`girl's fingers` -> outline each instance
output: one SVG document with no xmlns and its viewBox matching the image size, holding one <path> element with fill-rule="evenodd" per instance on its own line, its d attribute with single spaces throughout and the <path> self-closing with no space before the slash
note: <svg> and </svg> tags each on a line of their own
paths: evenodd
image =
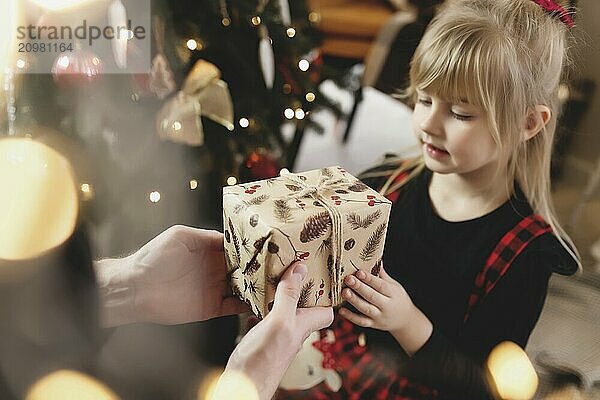
<svg viewBox="0 0 600 400">
<path fill-rule="evenodd" d="M 364 299 L 368 302 L 380 308 L 384 301 L 388 298 L 381 294 L 371 287 L 364 283 L 354 275 L 348 275 L 344 280 L 347 285 Z M 359 271 L 355 274 L 362 274 L 363 277 L 367 275 L 363 271 Z"/>
<path fill-rule="evenodd" d="M 366 316 L 374 318 L 380 313 L 380 310 L 374 305 L 366 301 L 355 293 L 353 293 L 351 289 L 345 288 L 342 292 L 342 297 L 356 307 L 357 310 Z"/>
<path fill-rule="evenodd" d="M 383 279 L 379 277 L 361 270 L 360 270 L 355 273 L 355 275 L 358 279 L 373 289 L 378 293 L 387 297 L 390 297 L 392 294 L 392 288 L 388 282 Z"/>
<path fill-rule="evenodd" d="M 341 308 L 339 311 L 340 315 L 348 320 L 353 323 L 360 326 L 365 327 L 373 327 L 373 320 L 369 318 L 359 314 L 354 313 L 345 308 Z"/>
</svg>

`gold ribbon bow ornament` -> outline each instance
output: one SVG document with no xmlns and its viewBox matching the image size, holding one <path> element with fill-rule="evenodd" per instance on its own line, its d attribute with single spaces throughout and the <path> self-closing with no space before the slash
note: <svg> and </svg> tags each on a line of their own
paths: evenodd
<svg viewBox="0 0 600 400">
<path fill-rule="evenodd" d="M 156 127 L 159 137 L 163 140 L 168 140 L 193 146 L 201 146 L 204 142 L 203 128 L 200 117 L 203 116 L 212 120 L 232 131 L 234 127 L 233 121 L 234 117 L 233 105 L 227 83 L 220 79 L 220 71 L 215 65 L 204 60 L 198 60 L 186 78 L 181 89 L 174 96 L 167 100 L 158 113 L 156 119 Z"/>
</svg>

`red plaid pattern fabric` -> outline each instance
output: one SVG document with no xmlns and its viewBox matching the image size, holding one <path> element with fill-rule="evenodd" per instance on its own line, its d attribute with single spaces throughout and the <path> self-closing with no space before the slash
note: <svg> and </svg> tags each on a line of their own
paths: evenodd
<svg viewBox="0 0 600 400">
<path fill-rule="evenodd" d="M 328 400 L 358 400 L 362 399 L 377 400 L 413 400 L 436 399 L 437 391 L 411 381 L 405 377 L 397 374 L 399 367 L 397 360 L 376 355 L 366 347 L 364 342 L 359 338 L 364 334 L 361 329 L 337 315 L 330 329 L 335 333 L 335 342 L 329 343 L 326 339 L 326 331 L 321 331 L 321 340 L 312 344 L 324 354 L 323 367 L 334 369 L 339 373 L 342 379 L 342 386 L 338 392 L 334 392 L 323 382 L 310 389 L 293 391 L 279 390 L 274 399 L 283 400 L 307 399 Z"/>
<path fill-rule="evenodd" d="M 321 340 L 313 345 L 324 354 L 323 367 L 336 370 L 342 378 L 342 386 L 338 392 L 334 392 L 323 382 L 308 390 L 287 391 L 279 390 L 274 398 L 278 400 L 313 399 L 318 400 L 358 400 L 362 399 L 377 400 L 432 400 L 438 398 L 439 391 L 416 382 L 412 382 L 406 377 L 398 374 L 400 367 L 397 360 L 384 354 L 374 354 L 360 337 L 363 332 L 361 328 L 340 317 L 336 316 L 331 327 L 336 340 L 330 344 L 326 339 L 326 331 L 321 331 Z M 550 226 L 538 215 L 530 215 L 522 220 L 503 237 L 490 255 L 484 268 L 477 276 L 464 318 L 466 324 L 473 309 L 494 287 L 499 280 L 508 270 L 514 260 L 534 238 L 551 231 Z M 400 183 L 409 176 L 410 170 L 397 175 L 393 183 Z M 385 195 L 390 200 L 395 203 L 400 193 L 400 189 Z"/>
<path fill-rule="evenodd" d="M 473 291 L 469 298 L 468 307 L 464 319 L 465 323 L 469 318 L 473 309 L 479 301 L 493 289 L 502 276 L 506 273 L 513 261 L 525 248 L 533 239 L 547 232 L 551 232 L 552 228 L 545 222 L 541 216 L 534 214 L 521 220 L 517 225 L 504 235 L 487 260 L 485 267 L 480 271 L 476 277 Z"/>
</svg>

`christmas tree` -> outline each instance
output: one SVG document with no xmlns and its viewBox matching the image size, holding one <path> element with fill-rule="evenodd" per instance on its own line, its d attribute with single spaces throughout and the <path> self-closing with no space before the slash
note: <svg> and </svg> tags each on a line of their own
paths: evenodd
<svg viewBox="0 0 600 400">
<path fill-rule="evenodd" d="M 61 148 L 73 160 L 85 203 L 84 212 L 94 223 L 94 239 L 100 256 L 116 255 L 137 248 L 165 228 L 176 223 L 217 228 L 221 225 L 221 188 L 225 185 L 275 176 L 281 168 L 291 168 L 305 127 L 312 125 L 310 113 L 321 106 L 340 111 L 317 87 L 322 80 L 341 76 L 338 72 L 326 69 L 318 52 L 319 36 L 318 32 L 319 14 L 308 9 L 304 1 L 270 0 L 203 0 L 199 2 L 172 0 L 152 1 L 152 46 L 151 71 L 147 74 L 103 74 L 103 65 L 119 63 L 119 53 L 112 59 L 103 59 L 88 51 L 70 49 L 58 55 L 51 75 L 15 75 L 16 101 L 14 134 L 28 134 Z M 131 11 L 130 0 L 88 0 L 80 7 L 50 10 L 37 0 L 30 0 L 39 6 L 39 19 L 52 22 L 91 11 L 97 20 L 109 23 Z M 130 63 L 135 58 L 135 48 L 127 48 Z M 32 60 L 20 60 L 23 73 Z"/>
</svg>

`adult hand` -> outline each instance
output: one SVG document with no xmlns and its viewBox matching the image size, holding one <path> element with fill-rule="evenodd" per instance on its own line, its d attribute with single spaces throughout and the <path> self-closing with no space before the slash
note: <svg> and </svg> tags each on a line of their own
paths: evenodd
<svg viewBox="0 0 600 400">
<path fill-rule="evenodd" d="M 235 400 L 237 395 L 235 383 L 242 384 L 242 380 L 228 377 L 240 374 L 248 378 L 255 385 L 259 399 L 270 399 L 274 394 L 283 376 L 305 341 L 312 332 L 329 326 L 333 321 L 333 309 L 329 307 L 318 307 L 297 309 L 297 304 L 300 296 L 302 284 L 307 272 L 307 267 L 300 263 L 294 263 L 287 269 L 277 287 L 273 308 L 264 319 L 251 329 L 234 350 L 216 389 L 213 399 L 230 399 Z"/>
<path fill-rule="evenodd" d="M 167 229 L 130 256 L 120 259 L 107 259 L 96 262 L 96 271 L 103 304 L 104 324 L 108 326 L 134 322 L 151 322 L 165 324 L 178 324 L 202 320 L 249 311 L 249 307 L 243 302 L 231 295 L 226 276 L 226 269 L 223 250 L 223 235 L 219 232 L 178 225 Z"/>
</svg>

